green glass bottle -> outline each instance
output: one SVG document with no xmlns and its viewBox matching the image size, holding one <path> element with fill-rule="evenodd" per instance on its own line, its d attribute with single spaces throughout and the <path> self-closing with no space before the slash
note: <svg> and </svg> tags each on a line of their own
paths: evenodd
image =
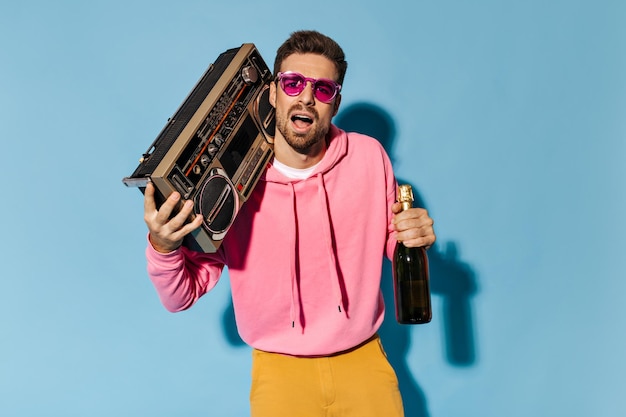
<svg viewBox="0 0 626 417">
<path fill-rule="evenodd" d="M 422 324 L 430 322 L 432 318 L 431 298 L 430 293 L 428 260 L 426 249 L 422 247 L 407 247 L 401 242 L 397 242 L 392 262 L 394 284 L 396 320 L 402 324 Z M 411 208 L 414 200 L 411 185 L 399 185 L 398 190 L 398 200 L 402 205 L 404 210 Z"/>
</svg>

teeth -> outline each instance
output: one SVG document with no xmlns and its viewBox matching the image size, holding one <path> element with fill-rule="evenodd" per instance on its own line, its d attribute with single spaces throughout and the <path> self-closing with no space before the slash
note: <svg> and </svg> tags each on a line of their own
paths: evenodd
<svg viewBox="0 0 626 417">
<path fill-rule="evenodd" d="M 300 115 L 294 115 L 292 119 L 295 120 L 299 120 L 310 123 L 312 122 L 312 119 L 308 117 Z"/>
</svg>

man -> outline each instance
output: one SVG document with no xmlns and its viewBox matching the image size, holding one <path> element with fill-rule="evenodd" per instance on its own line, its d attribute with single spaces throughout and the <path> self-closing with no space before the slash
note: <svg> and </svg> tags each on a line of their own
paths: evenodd
<svg viewBox="0 0 626 417">
<path fill-rule="evenodd" d="M 224 268 L 228 267 L 238 331 L 244 341 L 253 347 L 252 384 L 250 396 L 252 417 L 353 416 L 403 416 L 396 375 L 387 360 L 376 332 L 383 321 L 384 309 L 380 286 L 382 256 L 391 256 L 398 239 L 408 246 L 431 246 L 435 240 L 432 220 L 424 209 L 416 208 L 404 211 L 395 200 L 396 185 L 390 162 L 383 148 L 375 139 L 359 134 L 343 132 L 330 122 L 338 111 L 341 99 L 340 92 L 347 66 L 342 49 L 331 39 L 315 31 L 294 32 L 278 50 L 274 66 L 275 82 L 271 83 L 269 99 L 276 110 L 275 158 L 242 208 L 217 252 L 212 254 L 193 252 L 181 246 L 183 236 L 201 225 L 202 215 L 186 224 L 194 207 L 187 201 L 181 211 L 170 219 L 171 213 L 181 196 L 174 192 L 157 211 L 152 184 L 146 188 L 144 217 L 149 230 L 149 244 L 146 251 L 149 274 L 165 307 L 172 312 L 187 309 L 216 284 Z"/>
</svg>

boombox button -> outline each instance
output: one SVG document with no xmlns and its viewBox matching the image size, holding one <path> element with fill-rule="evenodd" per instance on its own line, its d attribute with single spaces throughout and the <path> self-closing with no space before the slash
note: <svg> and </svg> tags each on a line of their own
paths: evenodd
<svg viewBox="0 0 626 417">
<path fill-rule="evenodd" d="M 243 190 L 243 186 L 240 182 L 237 186 L 237 190 L 240 192 Z"/>
</svg>

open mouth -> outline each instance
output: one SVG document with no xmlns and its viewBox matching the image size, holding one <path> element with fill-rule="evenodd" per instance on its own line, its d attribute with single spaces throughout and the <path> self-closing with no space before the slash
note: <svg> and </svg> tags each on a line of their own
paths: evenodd
<svg viewBox="0 0 626 417">
<path fill-rule="evenodd" d="M 311 117 L 304 115 L 300 114 L 296 114 L 291 117 L 291 120 L 295 127 L 299 129 L 303 129 L 307 128 L 311 125 L 313 124 L 313 120 Z"/>
</svg>

